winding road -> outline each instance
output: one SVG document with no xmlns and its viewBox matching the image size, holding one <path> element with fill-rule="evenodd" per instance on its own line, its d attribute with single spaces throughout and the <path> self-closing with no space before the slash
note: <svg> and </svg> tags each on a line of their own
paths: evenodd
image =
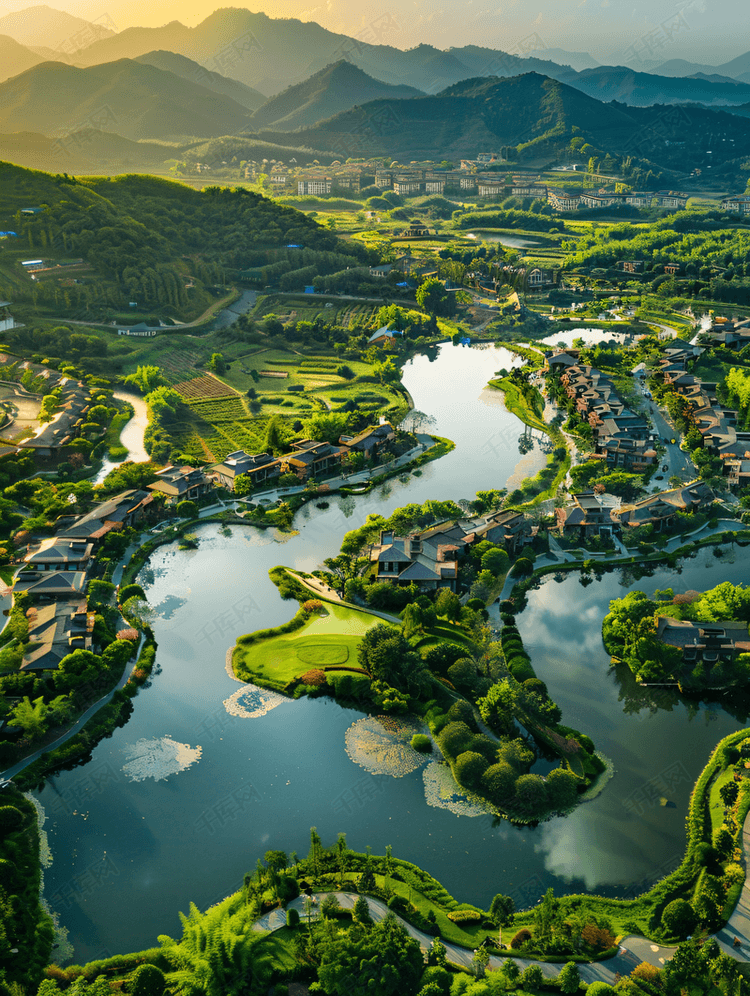
<svg viewBox="0 0 750 996">
<path fill-rule="evenodd" d="M 627 975 L 639 964 L 644 961 L 661 968 L 677 949 L 656 945 L 638 936 L 629 936 L 623 939 L 617 955 L 605 961 L 578 964 L 581 979 L 587 984 L 598 980 L 613 985 L 616 974 Z M 499 969 L 506 960 L 513 960 L 521 970 L 537 964 L 545 976 L 551 978 L 558 975 L 564 963 L 548 963 L 526 958 L 508 958 L 491 954 L 488 968 Z M 471 969 L 474 950 L 443 940 L 448 961 Z M 286 925 L 286 910 L 272 910 L 255 922 L 254 929 L 258 931 L 274 931 Z M 414 927 L 402 918 L 398 917 L 410 936 L 418 941 L 423 951 L 427 952 L 431 947 L 434 937 Z M 386 904 L 381 900 L 368 896 L 367 900 L 371 916 L 376 921 L 381 921 L 389 911 Z M 333 892 L 343 908 L 351 910 L 359 897 L 359 893 Z M 305 920 L 304 905 L 307 896 L 301 896 L 288 904 L 287 909 L 295 908 L 299 913 L 301 920 Z M 728 951 L 738 959 L 742 957 L 730 944 Z"/>
<path fill-rule="evenodd" d="M 618 954 L 604 961 L 578 964 L 581 980 L 587 984 L 598 980 L 613 986 L 617 976 L 628 976 L 636 966 L 644 962 L 661 969 L 672 956 L 677 948 L 661 946 L 637 935 L 628 935 L 621 940 Z M 746 880 L 736 907 L 726 926 L 714 936 L 724 952 L 739 961 L 750 961 L 750 884 Z M 286 925 L 286 909 L 276 909 L 258 919 L 253 926 L 256 931 L 274 931 Z M 448 961 L 472 969 L 473 950 L 444 940 Z M 564 963 L 547 963 L 525 958 L 512 958 L 521 970 L 536 964 L 546 977 L 552 978 L 558 975 Z M 398 917 L 410 936 L 416 939 L 425 953 L 429 950 L 434 938 Z M 380 921 L 390 911 L 382 900 L 366 896 L 370 912 L 374 921 Z M 750 855 L 750 814 L 747 815 L 743 829 L 743 863 L 746 867 Z M 359 897 L 359 893 L 333 892 L 343 908 L 351 910 Z M 301 920 L 305 919 L 304 904 L 307 897 L 302 895 L 287 905 L 299 912 Z M 491 954 L 488 968 L 497 969 L 509 958 Z M 735 938 L 741 943 L 737 946 L 733 945 Z M 317 918 L 317 908 L 312 917 Z"/>
</svg>

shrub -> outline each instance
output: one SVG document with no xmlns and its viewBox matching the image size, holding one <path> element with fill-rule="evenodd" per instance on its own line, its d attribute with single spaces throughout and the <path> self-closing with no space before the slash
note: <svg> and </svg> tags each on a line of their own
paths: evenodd
<svg viewBox="0 0 750 996">
<path fill-rule="evenodd" d="M 450 722 L 443 730 L 440 734 L 438 739 L 441 750 L 450 758 L 455 758 L 469 748 L 474 735 L 471 729 L 464 722 Z"/>
<path fill-rule="evenodd" d="M 515 793 L 515 783 L 518 775 L 509 763 L 503 761 L 492 765 L 485 770 L 482 776 L 482 784 L 494 802 L 500 806 L 507 805 L 513 800 Z"/>
<path fill-rule="evenodd" d="M 295 908 L 291 908 L 287 910 L 286 922 L 288 928 L 294 928 L 298 925 L 300 921 L 300 917 L 298 912 Z"/>
<path fill-rule="evenodd" d="M 454 773 L 456 778 L 461 785 L 471 788 L 478 786 L 483 774 L 488 767 L 488 761 L 483 755 L 473 751 L 465 751 L 458 755 L 455 764 Z"/>
<path fill-rule="evenodd" d="M 432 740 L 429 736 L 422 734 L 415 734 L 411 740 L 411 744 L 412 748 L 420 753 L 431 753 L 433 748 Z"/>
<path fill-rule="evenodd" d="M 291 393 L 298 393 L 304 390 L 304 384 L 296 384 L 288 386 L 287 391 Z"/>
<path fill-rule="evenodd" d="M 664 910 L 662 916 L 662 925 L 668 934 L 683 939 L 694 931 L 696 924 L 696 914 L 688 902 L 682 899 L 676 899 L 669 903 Z"/>
<path fill-rule="evenodd" d="M 450 722 L 458 721 L 467 725 L 472 731 L 476 731 L 477 727 L 473 709 L 469 703 L 464 699 L 459 699 L 452 704 L 447 713 L 447 717 Z"/>
<path fill-rule="evenodd" d="M 527 557 L 520 557 L 515 563 L 512 570 L 513 575 L 521 577 L 531 575 L 533 572 L 533 564 Z"/>
<path fill-rule="evenodd" d="M 0 808 L 0 834 L 5 835 L 12 833 L 21 828 L 24 823 L 24 818 L 22 813 L 16 808 L 12 806 L 4 806 Z"/>
<path fill-rule="evenodd" d="M 165 986 L 165 977 L 163 972 L 155 965 L 145 964 L 138 967 L 133 976 L 130 991 L 133 996 L 162 996 Z"/>
<path fill-rule="evenodd" d="M 522 946 L 530 941 L 532 937 L 531 931 L 527 928 L 521 928 L 512 939 L 510 943 L 511 950 L 519 950 Z"/>
<path fill-rule="evenodd" d="M 508 668 L 515 679 L 520 683 L 524 683 L 528 680 L 532 679 L 536 677 L 535 673 L 529 661 L 522 657 L 516 656 L 508 661 Z"/>
<path fill-rule="evenodd" d="M 457 924 L 468 923 L 476 923 L 483 920 L 485 914 L 473 909 L 458 909 L 460 910 L 451 911 L 446 914 L 448 919 Z"/>
<path fill-rule="evenodd" d="M 118 593 L 118 600 L 120 604 L 124 604 L 130 597 L 137 597 L 146 601 L 146 596 L 144 591 L 140 584 L 130 584 L 121 588 Z"/>
</svg>

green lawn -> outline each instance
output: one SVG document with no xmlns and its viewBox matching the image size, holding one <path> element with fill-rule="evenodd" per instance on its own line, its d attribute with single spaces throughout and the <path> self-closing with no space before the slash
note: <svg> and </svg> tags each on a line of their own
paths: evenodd
<svg viewBox="0 0 750 996">
<path fill-rule="evenodd" d="M 332 603 L 325 603 L 325 615 L 315 616 L 300 629 L 268 638 L 249 645 L 238 645 L 234 667 L 241 669 L 242 677 L 256 675 L 281 687 L 311 669 L 334 665 L 350 664 L 354 668 L 358 667 L 357 648 L 361 638 L 367 630 L 382 622 L 380 618 L 365 612 Z"/>
</svg>

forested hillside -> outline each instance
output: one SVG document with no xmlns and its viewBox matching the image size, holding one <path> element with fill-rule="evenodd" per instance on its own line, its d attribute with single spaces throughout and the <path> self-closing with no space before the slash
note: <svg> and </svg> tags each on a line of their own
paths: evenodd
<svg viewBox="0 0 750 996">
<path fill-rule="evenodd" d="M 202 193 L 177 183 L 148 176 L 129 175 L 113 178 L 72 178 L 41 173 L 2 163 L 0 169 L 0 229 L 15 231 L 18 238 L 6 237 L 0 257 L 0 295 L 15 302 L 29 302 L 50 313 L 63 316 L 78 314 L 102 319 L 136 301 L 161 315 L 183 320 L 201 313 L 221 289 L 240 272 L 255 269 L 259 283 L 268 267 L 276 275 L 313 266 L 322 275 L 370 260 L 366 248 L 342 241 L 303 214 L 243 189 L 207 188 Z M 20 264 L 32 254 L 44 259 L 47 269 L 31 277 Z M 23 208 L 42 208 L 36 215 L 22 215 Z"/>
</svg>

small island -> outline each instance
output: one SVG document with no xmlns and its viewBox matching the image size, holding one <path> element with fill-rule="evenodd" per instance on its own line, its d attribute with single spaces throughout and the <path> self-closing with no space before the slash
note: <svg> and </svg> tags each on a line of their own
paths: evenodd
<svg viewBox="0 0 750 996">
<path fill-rule="evenodd" d="M 606 649 L 614 659 L 624 661 L 641 684 L 674 682 L 684 693 L 714 691 L 746 684 L 750 676 L 750 637 L 747 630 L 750 617 L 750 588 L 724 582 L 703 593 L 692 591 L 676 595 L 672 589 L 659 590 L 651 600 L 641 590 L 610 602 L 610 611 L 603 621 L 603 638 Z"/>
<path fill-rule="evenodd" d="M 240 637 L 230 655 L 235 677 L 293 697 L 329 695 L 341 703 L 375 716 L 410 715 L 418 728 L 409 744 L 415 750 L 433 752 L 449 767 L 457 792 L 514 822 L 531 823 L 571 810 L 607 767 L 588 736 L 562 724 L 562 712 L 535 673 L 515 622 L 513 601 L 501 601 L 501 631 L 489 628 L 487 607 L 502 593 L 507 575 L 520 578 L 531 572 L 536 552 L 530 523 L 521 512 L 500 510 L 468 511 L 451 502 L 430 501 L 396 510 L 388 519 L 375 515 L 345 536 L 340 555 L 325 561 L 326 569 L 307 574 L 278 566 L 269 573 L 284 598 L 297 599 L 301 608 L 287 624 Z M 531 769 L 540 758 L 560 763 L 544 776 Z M 490 492 L 480 494 L 475 505 L 485 510 Z"/>
</svg>

